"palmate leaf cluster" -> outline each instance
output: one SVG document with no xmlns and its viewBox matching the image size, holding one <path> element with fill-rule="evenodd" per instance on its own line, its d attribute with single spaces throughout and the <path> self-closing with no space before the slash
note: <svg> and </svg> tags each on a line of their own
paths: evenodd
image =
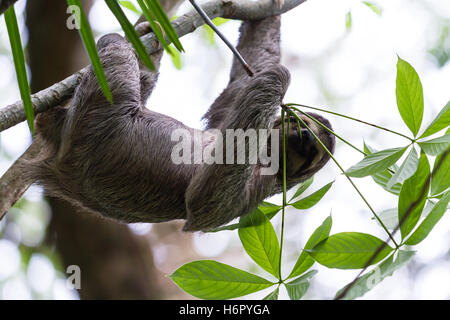
<svg viewBox="0 0 450 320">
<path fill-rule="evenodd" d="M 372 268 L 353 282 L 345 286 L 336 293 L 336 297 L 343 299 L 352 299 L 362 296 L 395 271 L 406 264 L 414 255 L 415 251 L 403 247 L 416 245 L 423 241 L 447 211 L 450 198 L 450 165 L 449 156 L 450 132 L 450 101 L 420 135 L 424 107 L 423 90 L 418 74 L 408 62 L 398 58 L 396 88 L 397 106 L 402 119 L 412 134 L 409 145 L 377 151 L 367 144 L 363 145 L 366 155 L 361 161 L 347 169 L 345 173 L 348 177 L 360 178 L 369 176 L 385 190 L 397 196 L 397 207 L 385 211 L 380 214 L 381 219 L 393 232 L 400 230 L 401 242 L 393 246 L 370 234 L 358 232 L 344 232 L 330 235 L 332 220 L 331 215 L 313 232 L 298 256 L 297 261 L 287 277 L 283 277 L 280 270 L 281 266 L 280 241 L 270 220 L 282 210 L 282 206 L 265 202 L 252 212 L 240 218 L 239 222 L 210 231 L 223 232 L 237 229 L 243 247 L 255 264 L 272 275 L 274 279 L 267 279 L 221 263 L 209 260 L 193 261 L 178 268 L 170 277 L 181 288 L 190 294 L 203 299 L 226 299 L 238 297 L 271 287 L 275 289 L 263 299 L 278 299 L 279 287 L 284 286 L 290 298 L 294 300 L 301 299 L 308 290 L 312 277 L 316 276 L 317 270 L 311 269 L 316 262 L 328 268 L 347 269 L 361 269 Z M 305 197 L 300 196 L 312 185 L 312 178 L 299 185 L 291 200 L 286 205 L 301 210 L 309 209 L 319 202 L 332 187 L 333 181 Z M 446 133 L 433 138 L 429 137 L 447 129 Z M 426 204 L 430 209 L 425 217 L 425 208 Z M 434 157 L 434 166 L 429 164 Z"/>
</svg>

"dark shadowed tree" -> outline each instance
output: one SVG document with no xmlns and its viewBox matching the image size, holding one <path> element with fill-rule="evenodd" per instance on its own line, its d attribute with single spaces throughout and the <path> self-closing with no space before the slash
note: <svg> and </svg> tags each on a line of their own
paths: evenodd
<svg viewBox="0 0 450 320">
<path fill-rule="evenodd" d="M 151 299 L 162 298 L 162 292 L 156 280 L 158 271 L 154 267 L 151 248 L 147 238 L 133 234 L 127 226 L 84 213 L 62 200 L 49 198 L 53 214 L 49 232 L 49 239 L 59 253 L 65 266 L 78 265 L 81 269 L 81 288 L 79 292 L 81 299 Z M 89 63 L 77 30 L 70 30 L 65 26 L 68 17 L 66 1 L 31 0 L 27 1 L 26 14 L 26 22 L 29 32 L 28 55 L 32 75 L 31 86 L 33 92 L 41 90 L 70 75 Z M 89 10 L 92 0 L 83 0 L 85 10 Z"/>
</svg>

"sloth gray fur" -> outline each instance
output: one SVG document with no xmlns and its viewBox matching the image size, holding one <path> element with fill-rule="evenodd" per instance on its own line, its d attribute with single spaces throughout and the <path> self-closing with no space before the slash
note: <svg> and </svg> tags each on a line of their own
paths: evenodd
<svg viewBox="0 0 450 320">
<path fill-rule="evenodd" d="M 129 43 L 121 35 L 109 34 L 101 38 L 98 43 L 99 54 L 113 95 L 113 106 L 106 100 L 90 67 L 76 90 L 68 108 L 58 107 L 39 115 L 36 120 L 37 136 L 44 146 L 40 156 L 27 164 L 28 178 L 41 184 L 50 195 L 60 197 L 86 210 L 124 222 L 159 222 L 186 218 L 185 231 L 207 230 L 224 224 L 251 211 L 264 199 L 282 190 L 281 175 L 259 175 L 260 164 L 227 165 L 221 164 L 175 164 L 170 160 L 172 148 L 176 142 L 171 141 L 171 131 L 179 128 L 206 133 L 188 127 L 171 117 L 146 109 L 145 104 L 157 80 L 158 74 L 149 72 L 139 61 Z M 259 129 L 280 128 L 281 120 L 277 113 L 289 84 L 290 76 L 288 70 L 280 64 L 280 17 L 276 16 L 257 21 L 246 21 L 241 25 L 238 49 L 256 73 L 252 78 L 247 75 L 237 60 L 233 61 L 229 84 L 204 115 L 206 129 L 217 128 L 225 134 L 226 129 Z M 328 161 L 329 157 L 312 138 L 299 143 L 296 125 L 291 125 L 289 134 L 288 167 L 288 188 L 308 179 Z M 334 137 L 305 117 L 303 117 L 328 148 L 334 151 Z M 310 114 L 330 128 L 327 120 L 316 114 Z M 157 65 L 163 52 L 152 54 Z M 209 137 L 210 143 L 214 143 L 214 137 Z"/>
</svg>

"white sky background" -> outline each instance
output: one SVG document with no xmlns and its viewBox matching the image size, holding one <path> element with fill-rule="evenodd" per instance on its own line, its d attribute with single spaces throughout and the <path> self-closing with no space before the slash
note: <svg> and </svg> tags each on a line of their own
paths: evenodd
<svg viewBox="0 0 450 320">
<path fill-rule="evenodd" d="M 376 1 L 384 10 L 380 18 L 358 0 L 310 0 L 282 17 L 282 61 L 291 71 L 292 81 L 284 102 L 294 102 L 317 106 L 330 106 L 331 110 L 344 113 L 382 125 L 407 134 L 408 130 L 402 122 L 396 107 L 395 82 L 397 54 L 412 64 L 419 74 L 424 88 L 425 106 L 423 125 L 428 124 L 450 98 L 448 87 L 450 80 L 450 63 L 439 69 L 427 52 L 439 36 L 439 19 L 450 19 L 450 2 L 440 0 L 404 0 Z M 199 119 L 226 84 L 232 57 L 231 52 L 216 38 L 217 47 L 208 45 L 200 30 L 181 39 L 186 52 L 183 56 L 184 65 L 181 71 L 175 69 L 167 56 L 163 59 L 160 78 L 156 89 L 148 103 L 151 109 L 174 117 L 193 127 L 202 127 Z M 332 161 L 317 175 L 311 191 L 316 190 L 331 180 L 336 179 L 334 186 L 318 205 L 307 211 L 288 210 L 286 217 L 285 238 L 287 242 L 283 265 L 287 274 L 296 260 L 296 256 L 313 230 L 332 212 L 333 222 L 332 233 L 347 231 L 368 232 L 385 240 L 386 234 L 371 218 L 370 212 Z M 418 252 L 413 264 L 424 267 L 413 273 L 404 268 L 385 280 L 363 298 L 376 299 L 450 299 L 450 218 L 447 213 L 426 240 L 416 247 Z M 363 140 L 378 149 L 407 145 L 408 141 L 400 137 L 343 119 L 326 115 L 338 133 L 361 148 Z M 195 234 L 194 245 L 201 254 L 248 270 L 250 261 L 243 250 L 240 256 L 225 257 L 220 255 L 229 250 L 240 246 L 236 231 L 207 235 Z M 332 298 L 336 291 L 353 279 L 359 272 L 328 269 L 315 264 L 314 268 L 318 270 L 306 298 Z M 4 106 L 20 99 L 10 55 L 0 55 L 0 105 Z M 369 178 L 354 180 L 377 212 L 396 207 L 396 198 L 383 190 Z M 1 133 L 2 147 L 15 158 L 23 152 L 29 142 L 29 135 L 25 123 Z M 119 30 L 118 25 L 102 1 L 97 1 L 90 14 L 91 25 L 101 34 Z M 17 266 L 17 254 L 8 242 L 0 240 L 0 276 L 13 273 Z M 346 169 L 361 159 L 361 154 L 338 142 L 335 156 Z M 9 297 L 28 297 L 27 289 L 22 286 L 24 279 L 16 278 L 7 288 Z M 234 44 L 237 39 L 239 22 L 229 22 L 219 28 Z M 4 19 L 0 19 L 0 47 L 9 49 Z M 353 22 L 352 32 L 347 33 L 345 27 L 345 15 L 351 9 Z M 0 174 L 10 165 L 10 161 L 0 160 Z M 31 198 L 40 198 L 39 190 L 34 189 L 27 194 Z M 271 290 L 255 294 L 249 298 L 261 298 Z M 44 265 L 40 256 L 32 268 Z M 25 1 L 20 0 L 16 6 L 19 13 Z M 288 298 L 283 289 L 279 298 Z M 190 7 L 185 4 L 179 13 Z M 61 298 L 68 294 L 61 290 Z M 272 200 L 279 203 L 280 196 Z M 23 37 L 26 42 L 26 31 Z"/>
</svg>

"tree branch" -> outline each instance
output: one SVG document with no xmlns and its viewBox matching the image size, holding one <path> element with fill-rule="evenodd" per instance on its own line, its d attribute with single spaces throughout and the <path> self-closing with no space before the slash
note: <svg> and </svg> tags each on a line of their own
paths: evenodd
<svg viewBox="0 0 450 320">
<path fill-rule="evenodd" d="M 14 4 L 17 0 L 0 0 L 0 15 L 4 13 L 10 6 Z"/>
<path fill-rule="evenodd" d="M 271 0 L 260 0 L 256 1 L 248 0 L 211 0 L 201 6 L 211 19 L 218 17 L 240 20 L 256 20 L 286 12 L 305 2 L 307 0 L 284 0 L 284 4 L 280 7 Z M 61 104 L 72 96 L 75 89 L 88 67 L 86 67 L 76 73 L 44 90 L 38 92 L 32 95 L 32 102 L 35 114 L 43 112 L 57 105 Z M 10 105 L 0 109 L 0 131 L 5 130 L 21 122 L 26 120 L 26 117 L 22 101 L 18 101 Z M 173 24 L 179 38 L 194 31 L 199 27 L 203 25 L 204 21 L 195 9 L 176 19 Z M 159 50 L 159 45 L 156 36 L 152 33 L 140 37 L 149 54 Z"/>
</svg>

